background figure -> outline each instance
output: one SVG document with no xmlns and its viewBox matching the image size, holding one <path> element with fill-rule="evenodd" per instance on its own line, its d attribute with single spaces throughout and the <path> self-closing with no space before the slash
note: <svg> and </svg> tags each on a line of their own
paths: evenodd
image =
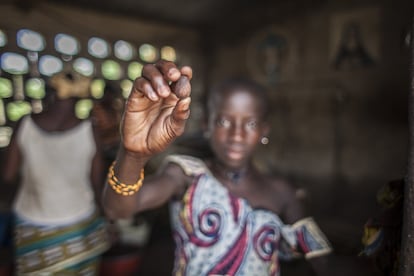
<svg viewBox="0 0 414 276">
<path fill-rule="evenodd" d="M 154 208 L 169 202 L 172 228 L 176 243 L 174 275 L 280 275 L 279 258 L 289 259 L 306 256 L 319 275 L 327 275 L 324 256 L 331 252 L 330 244 L 313 219 L 306 216 L 294 188 L 284 180 L 263 173 L 253 164 L 253 154 L 260 144 L 266 145 L 269 141 L 267 137 L 270 126 L 267 120 L 270 109 L 265 89 L 257 84 L 245 79 L 233 79 L 225 82 L 213 90 L 208 99 L 208 116 L 205 133 L 213 153 L 212 157 L 204 160 L 187 155 L 169 155 L 157 173 L 144 179 L 144 166 L 151 157 L 166 150 L 176 138 L 182 134 L 189 114 L 192 70 L 188 67 L 177 68 L 172 62 L 161 61 L 146 65 L 143 70 L 143 77 L 137 79 L 125 107 L 121 130 L 122 141 L 116 160 L 109 170 L 108 183 L 104 190 L 104 207 L 109 218 L 129 217 L 135 213 Z M 339 270 L 335 275 L 341 275 Z"/>
<path fill-rule="evenodd" d="M 375 62 L 366 49 L 361 35 L 360 26 L 354 22 L 350 22 L 344 26 L 338 51 L 334 61 L 334 69 L 355 69 L 363 67 L 372 66 Z"/>
<path fill-rule="evenodd" d="M 122 97 L 121 90 L 118 82 L 112 81 L 106 81 L 104 91 L 103 97 L 99 99 L 95 100 L 91 115 L 92 118 L 98 132 L 102 146 L 104 156 L 107 162 L 112 162 L 116 155 L 120 141 L 119 130 L 119 125 L 121 118 L 124 101 Z"/>
<path fill-rule="evenodd" d="M 15 215 L 15 255 L 17 274 L 22 275 L 29 273 L 47 275 L 95 275 L 99 257 L 109 247 L 104 220 L 102 219 L 99 196 L 103 181 L 105 169 L 99 140 L 96 135 L 91 121 L 77 119 L 74 108 L 78 98 L 88 97 L 90 80 L 74 72 L 62 72 L 50 78 L 47 85 L 48 103 L 44 112 L 23 117 L 18 123 L 7 151 L 2 173 L 5 183 L 12 183 L 20 179 L 20 186 L 13 204 Z"/>
<path fill-rule="evenodd" d="M 398 276 L 399 262 L 401 247 L 401 242 L 403 219 L 404 179 L 397 179 L 389 182 L 380 189 L 377 194 L 377 201 L 381 209 L 380 213 L 368 219 L 364 227 L 364 235 L 362 241 L 364 246 L 361 255 L 372 259 L 375 266 L 384 276 Z"/>
</svg>

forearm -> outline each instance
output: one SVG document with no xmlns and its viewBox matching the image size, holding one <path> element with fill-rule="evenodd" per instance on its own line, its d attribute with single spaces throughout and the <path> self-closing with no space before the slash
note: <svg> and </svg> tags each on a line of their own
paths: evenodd
<svg viewBox="0 0 414 276">
<path fill-rule="evenodd" d="M 97 152 L 94 157 L 92 163 L 90 175 L 91 180 L 91 184 L 94 195 L 95 203 L 97 207 L 100 214 L 102 215 L 104 214 L 103 210 L 102 201 L 102 194 L 105 182 L 105 173 L 106 166 L 104 162 L 103 155 L 99 152 Z"/>
<path fill-rule="evenodd" d="M 312 258 L 308 260 L 313 270 L 317 276 L 327 276 L 332 275 L 332 272 L 329 267 L 330 262 L 331 254 L 330 254 L 322 256 L 313 258 Z"/>
</svg>

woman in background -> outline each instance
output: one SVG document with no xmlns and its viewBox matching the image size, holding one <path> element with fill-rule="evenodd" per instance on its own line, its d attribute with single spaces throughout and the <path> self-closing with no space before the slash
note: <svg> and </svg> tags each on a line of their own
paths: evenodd
<svg viewBox="0 0 414 276">
<path fill-rule="evenodd" d="M 100 200 L 98 195 L 102 186 L 105 168 L 98 138 L 95 133 L 91 120 L 80 120 L 75 113 L 75 107 L 77 100 L 88 96 L 90 80 L 74 72 L 62 72 L 50 78 L 47 85 L 50 103 L 42 113 L 25 116 L 18 123 L 6 153 L 6 160 L 2 172 L 5 183 L 13 183 L 20 179 L 20 186 L 13 205 L 15 216 L 15 246 L 16 274 L 24 275 L 97 275 L 99 256 L 109 247 L 104 221 L 101 216 Z"/>
</svg>

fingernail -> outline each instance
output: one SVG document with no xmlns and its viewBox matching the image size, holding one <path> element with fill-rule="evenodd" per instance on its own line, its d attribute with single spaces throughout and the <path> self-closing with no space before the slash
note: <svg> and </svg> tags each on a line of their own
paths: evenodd
<svg viewBox="0 0 414 276">
<path fill-rule="evenodd" d="M 154 101 L 157 101 L 158 100 L 158 96 L 157 95 L 154 91 L 150 91 L 148 94 L 149 98 Z"/>
<path fill-rule="evenodd" d="M 168 74 L 171 79 L 175 79 L 179 77 L 180 73 L 180 71 L 176 68 L 170 68 Z"/>
<path fill-rule="evenodd" d="M 167 87 L 163 86 L 161 88 L 160 86 L 159 92 L 161 96 L 166 97 L 169 95 L 170 91 Z"/>
<path fill-rule="evenodd" d="M 181 100 L 183 109 L 189 109 L 189 107 L 191 103 L 191 98 L 189 97 L 186 98 Z"/>
</svg>

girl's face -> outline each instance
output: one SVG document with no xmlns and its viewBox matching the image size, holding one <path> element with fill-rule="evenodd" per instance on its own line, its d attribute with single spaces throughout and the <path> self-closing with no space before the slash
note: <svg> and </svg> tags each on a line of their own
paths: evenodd
<svg viewBox="0 0 414 276">
<path fill-rule="evenodd" d="M 210 143 L 213 151 L 216 157 L 222 164 L 231 169 L 238 169 L 247 165 L 250 161 L 253 153 L 256 147 L 263 135 L 267 134 L 268 130 L 268 125 L 264 122 L 260 112 L 261 106 L 259 101 L 255 98 L 253 93 L 242 88 L 237 88 L 223 94 L 222 99 L 217 97 L 210 111 L 208 123 L 208 129 L 210 136 Z"/>
</svg>

